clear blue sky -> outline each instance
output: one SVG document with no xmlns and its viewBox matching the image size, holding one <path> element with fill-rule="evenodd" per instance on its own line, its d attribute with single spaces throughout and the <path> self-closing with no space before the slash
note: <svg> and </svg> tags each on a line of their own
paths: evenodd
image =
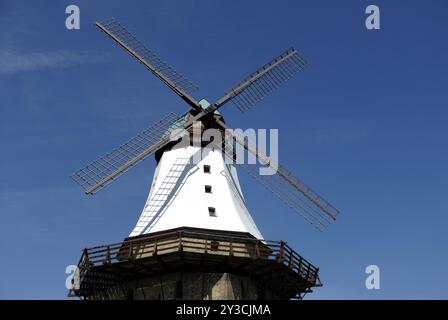
<svg viewBox="0 0 448 320">
<path fill-rule="evenodd" d="M 154 159 L 146 161 L 94 197 L 85 196 L 69 178 L 70 173 L 128 139 L 169 111 L 184 112 L 187 106 L 142 67 L 92 25 L 93 21 L 116 17 L 158 54 L 200 87 L 196 97 L 214 100 L 243 77 L 290 46 L 296 47 L 309 62 L 309 68 L 243 116 L 230 104 L 221 110 L 232 127 L 278 128 L 280 136 L 280 161 L 341 209 L 339 220 L 323 233 L 319 233 L 240 171 L 241 178 L 250 211 L 265 237 L 274 240 L 282 239 L 320 268 L 324 285 L 308 298 L 336 299 L 447 298 L 448 150 L 448 62 L 448 3 L 444 1 L 204 1 L 115 1 L 33 1 L 4 1 L 0 3 L 0 214 L 0 298 L 65 299 L 65 266 L 77 263 L 82 247 L 118 241 L 128 235 L 142 209 L 153 174 Z M 381 31 L 368 31 L 364 26 L 365 6 L 376 3 L 381 8 Z M 81 8 L 81 30 L 72 32 L 65 29 L 65 7 L 73 2 Z M 381 290 L 366 291 L 364 269 L 369 263 L 381 267 Z"/>
</svg>

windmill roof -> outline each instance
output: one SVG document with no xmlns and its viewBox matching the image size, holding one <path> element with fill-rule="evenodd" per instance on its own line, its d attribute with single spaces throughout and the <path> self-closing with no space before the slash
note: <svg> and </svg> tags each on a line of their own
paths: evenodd
<svg viewBox="0 0 448 320">
<path fill-rule="evenodd" d="M 172 131 L 183 126 L 187 120 L 187 115 L 189 114 L 189 110 L 188 112 L 184 113 L 181 117 L 170 126 L 162 136 L 162 138 L 166 137 L 167 135 L 171 134 Z M 206 109 L 211 105 L 206 99 L 202 99 L 198 102 L 202 109 Z M 218 110 L 214 110 L 214 114 L 219 115 L 221 115 Z"/>
</svg>

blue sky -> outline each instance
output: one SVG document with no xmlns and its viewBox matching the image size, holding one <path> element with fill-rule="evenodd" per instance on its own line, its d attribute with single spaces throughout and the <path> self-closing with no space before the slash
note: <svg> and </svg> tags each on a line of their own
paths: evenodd
<svg viewBox="0 0 448 320">
<path fill-rule="evenodd" d="M 222 109 L 228 123 L 239 128 L 279 128 L 280 161 L 321 193 L 341 210 L 340 218 L 323 233 L 319 233 L 240 171 L 240 176 L 250 211 L 266 239 L 285 241 L 320 268 L 324 287 L 317 289 L 310 299 L 414 299 L 448 299 L 447 287 L 448 161 L 448 89 L 447 39 L 448 25 L 446 1 L 225 1 L 134 1 L 45 1 L 39 2 L 2 0 L 0 4 L 0 151 L 0 248 L 2 252 L 0 271 L 0 299 L 65 299 L 65 266 L 77 263 L 82 247 L 119 241 L 129 234 L 142 209 L 153 174 L 154 160 L 150 158 L 95 197 L 85 196 L 69 178 L 70 173 L 128 139 L 168 112 L 184 113 L 186 105 L 91 24 L 96 20 L 115 17 L 159 55 L 200 87 L 197 98 L 217 99 L 239 80 L 290 46 L 296 47 L 309 63 L 309 68 L 243 116 L 231 103 Z M 364 27 L 365 6 L 376 3 L 381 8 L 381 30 L 369 31 Z M 81 30 L 65 30 L 65 6 L 76 3 L 81 8 Z M 381 268 L 381 290 L 366 290 L 364 268 L 374 263 Z"/>
</svg>

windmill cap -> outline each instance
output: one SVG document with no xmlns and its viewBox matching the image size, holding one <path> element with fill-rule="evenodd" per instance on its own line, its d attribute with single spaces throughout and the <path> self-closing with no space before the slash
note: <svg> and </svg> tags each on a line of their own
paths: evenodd
<svg viewBox="0 0 448 320">
<path fill-rule="evenodd" d="M 209 102 L 205 99 L 201 99 L 198 103 L 203 110 L 204 108 L 204 110 L 211 106 L 211 103 Z M 215 109 L 214 114 L 219 115 L 221 115 L 219 111 Z"/>
</svg>

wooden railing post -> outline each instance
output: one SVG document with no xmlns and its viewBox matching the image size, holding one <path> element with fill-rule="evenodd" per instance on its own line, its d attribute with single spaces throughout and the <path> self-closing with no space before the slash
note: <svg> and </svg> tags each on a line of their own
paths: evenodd
<svg viewBox="0 0 448 320">
<path fill-rule="evenodd" d="M 105 260 L 105 263 L 110 264 L 111 264 L 111 259 L 110 250 L 110 246 L 107 246 L 107 252 Z"/>
<path fill-rule="evenodd" d="M 183 236 L 181 231 L 179 231 L 178 234 L 179 243 L 178 246 L 178 250 L 180 253 L 183 249 L 183 245 L 182 240 L 183 240 Z"/>
<path fill-rule="evenodd" d="M 129 245 L 128 252 L 128 260 L 131 260 L 133 257 L 133 244 L 132 241 Z"/>
<path fill-rule="evenodd" d="M 280 241 L 280 250 L 279 255 L 277 261 L 278 262 L 280 263 L 284 261 L 284 257 L 285 243 L 284 241 Z"/>
<path fill-rule="evenodd" d="M 85 259 L 83 263 L 84 264 L 88 267 L 90 267 L 90 260 L 88 250 L 86 247 L 83 251 L 83 255 L 85 256 L 84 260 Z"/>
<path fill-rule="evenodd" d="M 289 267 L 289 268 L 293 270 L 294 268 L 294 259 L 293 252 L 290 252 L 289 261 L 288 263 Z"/>
<path fill-rule="evenodd" d="M 319 267 L 318 269 L 317 267 L 313 273 L 313 284 L 316 285 L 319 271 Z"/>
</svg>

